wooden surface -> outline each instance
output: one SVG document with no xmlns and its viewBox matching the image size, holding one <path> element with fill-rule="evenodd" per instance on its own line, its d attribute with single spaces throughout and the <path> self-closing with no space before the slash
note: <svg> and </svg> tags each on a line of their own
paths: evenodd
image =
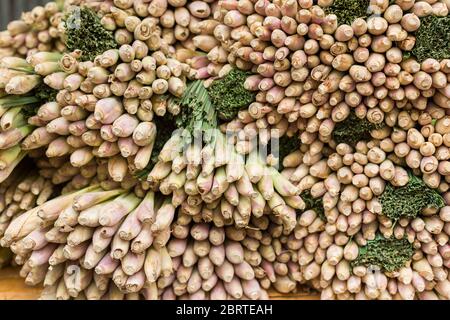
<svg viewBox="0 0 450 320">
<path fill-rule="evenodd" d="M 6 268 L 1 270 L 0 271 L 0 300 L 33 300 L 38 298 L 40 294 L 41 288 L 37 287 L 30 287 L 25 285 L 24 279 L 20 278 L 17 268 Z M 308 295 L 304 293 L 284 295 L 276 292 L 271 292 L 271 298 L 274 300 L 317 300 L 320 298 L 316 295 Z"/>
<path fill-rule="evenodd" d="M 23 279 L 18 275 L 18 269 L 14 268 L 6 268 L 1 270 L 0 271 L 0 300 L 33 300 L 38 298 L 40 294 L 41 289 L 39 288 L 26 286 Z"/>
<path fill-rule="evenodd" d="M 281 294 L 275 291 L 270 292 L 270 294 L 271 300 L 320 300 L 320 296 L 317 294 L 296 293 L 286 294 Z"/>
</svg>

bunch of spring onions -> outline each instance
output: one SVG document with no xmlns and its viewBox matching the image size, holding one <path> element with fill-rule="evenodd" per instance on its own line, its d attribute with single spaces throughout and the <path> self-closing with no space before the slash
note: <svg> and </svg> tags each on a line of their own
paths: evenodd
<svg viewBox="0 0 450 320">
<path fill-rule="evenodd" d="M 22 266 L 20 273 L 29 285 L 45 284 L 42 299 L 267 299 L 269 288 L 286 293 L 312 288 L 324 299 L 450 299 L 450 89 L 449 0 L 215 0 L 195 1 L 171 0 L 68 0 L 33 9 L 0 34 L 0 245 L 12 249 L 14 263 Z"/>
</svg>

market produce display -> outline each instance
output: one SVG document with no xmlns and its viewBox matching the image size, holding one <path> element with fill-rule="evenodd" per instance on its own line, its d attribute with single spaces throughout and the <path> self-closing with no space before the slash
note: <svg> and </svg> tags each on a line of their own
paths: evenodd
<svg viewBox="0 0 450 320">
<path fill-rule="evenodd" d="M 323 299 L 450 300 L 450 20 L 448 0 L 208 0 L 64 0 L 33 9 L 0 33 L 0 246 L 0 265 L 12 259 L 28 285 L 44 285 L 41 299 L 254 299 L 269 299 L 268 289 L 285 293 L 315 289 Z"/>
</svg>

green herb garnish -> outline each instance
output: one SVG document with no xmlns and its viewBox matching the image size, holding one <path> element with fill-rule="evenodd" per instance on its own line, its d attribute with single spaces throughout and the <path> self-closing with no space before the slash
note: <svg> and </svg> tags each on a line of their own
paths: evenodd
<svg viewBox="0 0 450 320">
<path fill-rule="evenodd" d="M 249 91 L 244 88 L 244 82 L 251 73 L 236 69 L 232 69 L 224 78 L 214 81 L 208 91 L 211 101 L 219 116 L 219 118 L 225 121 L 230 121 L 235 118 L 239 111 L 249 106 L 253 102 L 255 101 L 256 93 Z"/>
<path fill-rule="evenodd" d="M 381 271 L 392 272 L 397 271 L 406 265 L 406 263 L 411 260 L 414 253 L 413 245 L 406 239 L 397 239 L 393 238 L 387 239 L 381 235 L 377 235 L 376 239 L 367 241 L 367 245 L 359 249 L 359 254 L 356 260 L 351 263 L 352 267 L 363 265 L 367 267 L 374 266 L 380 267 Z"/>
<path fill-rule="evenodd" d="M 372 123 L 365 118 L 361 119 L 356 116 L 354 112 L 351 112 L 349 116 L 343 121 L 337 123 L 335 128 L 333 132 L 333 137 L 336 143 L 345 143 L 354 146 L 357 142 L 362 141 L 366 141 L 371 139 L 371 131 L 382 127 L 382 125 Z"/>
<path fill-rule="evenodd" d="M 393 220 L 397 220 L 403 217 L 414 218 L 418 216 L 424 208 L 442 208 L 445 204 L 443 199 L 438 192 L 430 188 L 418 177 L 410 173 L 409 176 L 409 181 L 405 186 L 399 187 L 395 187 L 390 184 L 387 184 L 384 192 L 380 197 L 380 201 L 382 206 L 382 214 Z"/>
<path fill-rule="evenodd" d="M 412 53 L 417 59 L 420 62 L 428 58 L 439 60 L 450 58 L 450 16 L 442 17 L 433 15 L 420 18 L 420 27 L 415 33 L 416 41 Z"/>
<path fill-rule="evenodd" d="M 351 25 L 355 19 L 359 18 L 363 18 L 367 17 L 368 13 L 368 9 L 370 1 L 368 0 L 335 0 L 331 6 L 324 9 L 327 14 L 334 14 L 337 16 L 339 25 L 346 24 Z"/>
<path fill-rule="evenodd" d="M 82 8 L 73 10 L 67 17 L 65 22 L 66 36 L 66 45 L 69 52 L 72 52 L 78 49 L 82 51 L 82 55 L 81 60 L 86 61 L 92 61 L 96 56 L 101 54 L 108 50 L 117 48 L 117 44 L 114 38 L 113 33 L 105 29 L 102 25 L 100 19 L 95 12 L 87 8 L 83 7 Z"/>
</svg>

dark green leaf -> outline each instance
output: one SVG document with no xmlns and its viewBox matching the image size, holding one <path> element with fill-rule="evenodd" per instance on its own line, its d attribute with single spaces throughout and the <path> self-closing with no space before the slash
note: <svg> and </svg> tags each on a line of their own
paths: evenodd
<svg viewBox="0 0 450 320">
<path fill-rule="evenodd" d="M 382 213 L 386 216 L 393 220 L 397 220 L 403 217 L 415 218 L 426 208 L 442 208 L 445 204 L 443 199 L 438 192 L 430 188 L 419 178 L 410 173 L 409 176 L 410 179 L 407 185 L 400 187 L 395 187 L 387 183 L 384 193 L 381 195 L 380 200 L 382 207 Z"/>
<path fill-rule="evenodd" d="M 329 14 L 334 14 L 337 16 L 339 25 L 344 24 L 351 25 L 354 20 L 358 18 L 365 18 L 368 14 L 369 0 L 335 0 L 331 6 L 325 8 L 325 12 Z"/>
<path fill-rule="evenodd" d="M 362 265 L 367 267 L 374 266 L 378 266 L 382 271 L 391 272 L 397 271 L 403 267 L 407 262 L 411 260 L 414 253 L 413 245 L 406 239 L 387 239 L 380 235 L 379 235 L 373 240 L 369 240 L 366 246 L 360 248 L 358 258 L 351 263 L 352 267 Z"/>
<path fill-rule="evenodd" d="M 210 88 L 207 89 L 212 103 L 221 120 L 230 121 L 235 118 L 239 111 L 248 107 L 251 103 L 255 101 L 256 93 L 249 91 L 244 88 L 244 83 L 250 73 L 237 69 L 232 69 L 224 78 L 214 81 Z"/>
<path fill-rule="evenodd" d="M 118 48 L 114 38 L 113 33 L 107 30 L 103 27 L 99 18 L 94 11 L 84 7 L 79 9 L 75 9 L 71 14 L 67 16 L 65 23 L 66 35 L 66 44 L 68 51 L 72 52 L 78 49 L 82 51 L 82 55 L 81 60 L 85 61 L 89 60 L 91 61 L 98 55 L 103 53 L 108 50 Z"/>
<path fill-rule="evenodd" d="M 337 123 L 333 132 L 333 137 L 336 143 L 345 143 L 354 146 L 357 142 L 370 140 L 371 137 L 370 132 L 375 129 L 378 129 L 382 127 L 382 125 L 369 122 L 366 118 L 361 119 L 356 116 L 354 112 L 351 112 L 349 116 L 343 121 Z"/>
<path fill-rule="evenodd" d="M 420 62 L 428 58 L 433 58 L 439 60 L 450 58 L 450 16 L 441 17 L 432 15 L 420 18 L 420 27 L 415 33 L 416 41 L 412 53 L 417 59 Z"/>
</svg>

